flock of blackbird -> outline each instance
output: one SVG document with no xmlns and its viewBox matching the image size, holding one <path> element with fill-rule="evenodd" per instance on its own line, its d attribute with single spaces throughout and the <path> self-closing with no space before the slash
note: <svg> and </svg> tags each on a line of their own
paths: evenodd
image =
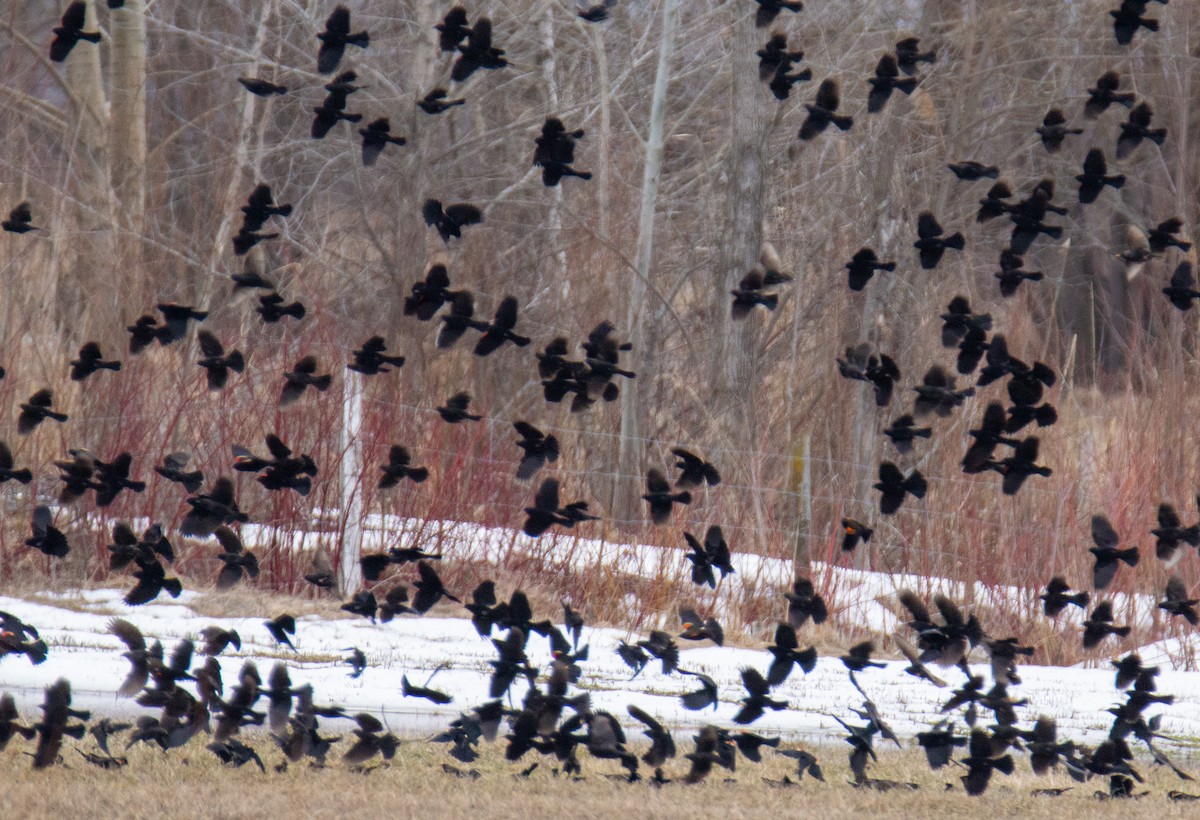
<svg viewBox="0 0 1200 820">
<path fill-rule="evenodd" d="M 703 781 L 717 766 L 733 772 L 739 756 L 757 763 L 765 750 L 797 760 L 797 777 L 825 778 L 813 752 L 782 746 L 779 738 L 705 725 L 686 754 L 677 753 L 676 735 L 635 704 L 627 712 L 650 742 L 647 751 L 632 751 L 617 716 L 591 708 L 589 694 L 577 687 L 588 657 L 583 618 L 564 601 L 562 625 L 537 619 L 520 589 L 501 599 L 492 580 L 477 585 L 464 604 L 438 577 L 435 554 L 410 546 L 360 558 L 365 584 L 341 608 L 376 623 L 427 612 L 443 601 L 463 605 L 479 634 L 496 646 L 488 702 L 464 712 L 433 739 L 464 765 L 477 759 L 481 741 L 503 741 L 508 761 L 548 758 L 555 772 L 574 777 L 582 771 L 581 754 L 618 761 L 629 781 Z M 276 663 L 265 682 L 248 660 L 226 688 L 219 656 L 242 638 L 215 626 L 201 631 L 202 646 L 182 640 L 169 655 L 126 620 L 113 619 L 109 630 L 124 644 L 131 671 L 117 693 L 151 711 L 127 725 L 72 709 L 70 683 L 62 679 L 46 690 L 40 721 L 23 723 L 11 695 L 0 696 L 0 751 L 18 736 L 31 745 L 35 769 L 61 762 L 64 738 L 95 740 L 76 752 L 104 769 L 125 766 L 122 750 L 142 741 L 171 751 L 207 734 L 208 748 L 228 765 L 265 764 L 239 733 L 246 726 L 264 726 L 282 754 L 277 770 L 303 761 L 324 766 L 335 745 L 344 763 L 358 767 L 394 757 L 401 743 L 375 716 L 317 703 L 311 685 L 294 686 L 285 663 Z M 892 636 L 912 675 L 947 691 L 943 720 L 915 737 L 934 770 L 953 766 L 968 794 L 982 794 L 995 774 L 1009 775 L 1022 752 L 1038 775 L 1060 766 L 1075 779 L 1106 778 L 1105 797 L 1133 797 L 1141 780 L 1131 746 L 1143 743 L 1153 760 L 1191 781 L 1156 745 L 1161 716 L 1145 717 L 1147 708 L 1174 700 L 1156 689 L 1157 670 L 1131 653 L 1113 663 L 1118 700 L 1106 740 L 1093 747 L 1059 737 L 1054 720 L 1040 716 L 1023 729 L 1017 659 L 1035 652 L 1015 637 L 997 637 L 943 594 L 928 602 L 906 589 L 896 596 L 904 631 Z M 1021 431 L 1055 424 L 1058 413 L 1044 398 L 1057 376 L 1049 366 L 1014 357 L 990 318 L 956 295 L 943 313 L 942 344 L 956 351 L 955 373 L 935 364 L 912 389 L 914 404 L 883 431 L 901 455 L 908 454 L 935 433 L 925 420 L 948 417 L 979 389 L 1004 382 L 1009 401 L 989 401 L 962 460 L 965 473 L 996 472 L 1006 495 L 1052 470 L 1039 463 L 1039 439 Z M 179 536 L 216 539 L 216 587 L 227 588 L 259 575 L 258 559 L 240 540 L 236 526 L 250 519 L 239 507 L 232 478 L 188 470 L 189 454 L 172 453 L 152 469 L 188 493 Z M 1042 237 L 1061 237 L 1053 180 L 1042 180 L 1020 196 L 999 178 L 1000 169 L 972 159 L 948 166 L 961 181 L 993 180 L 977 211 L 979 223 L 1008 217 L 1013 229 L 995 275 L 1002 298 L 1043 280 L 1042 272 L 1024 270 L 1023 255 Z M 608 321 L 591 331 L 577 360 L 566 337 L 551 340 L 535 358 L 545 397 L 579 412 L 619 397 L 621 379 L 635 378 L 620 357 L 631 350 Z M 404 314 L 423 322 L 438 319 L 437 347 L 451 348 L 472 331 L 475 356 L 532 343 L 518 332 L 518 299 L 505 296 L 491 319 L 477 317 L 473 293 L 453 289 L 446 266 L 434 264 L 405 300 Z M 744 694 L 732 722 L 741 728 L 790 705 L 772 694 L 792 673 L 808 674 L 818 662 L 815 647 L 802 648 L 797 630 L 826 621 L 829 610 L 809 578 L 799 578 L 783 597 L 788 617 L 775 628 L 768 670 L 743 669 Z M 1089 590 L 1073 591 L 1063 577 L 1052 578 L 1041 597 L 1049 619 L 1074 606 L 1085 612 L 1081 642 L 1087 651 L 1130 633 L 1103 594 L 1123 565 L 1136 568 L 1140 557 L 1099 514 L 1092 521 L 1094 568 Z M 617 649 L 635 676 L 654 663 L 697 684 L 680 698 L 686 710 L 716 709 L 720 693 L 711 676 L 681 667 L 677 640 L 725 642 L 718 619 L 684 606 L 678 631 L 656 630 Z M 886 790 L 916 787 L 870 776 L 876 741 L 901 743 L 867 693 L 875 648 L 870 640 L 851 647 L 841 660 L 863 703 L 851 721 L 832 716 L 846 731 L 853 786 Z M 156 523 L 140 534 L 119 522 L 112 529 L 110 568 L 134 576 L 125 603 L 136 606 L 183 589 L 168 570 L 176 555 L 166 532 Z M 61 506 L 92 493 L 98 508 L 145 488 L 127 451 L 105 459 L 74 448 L 58 462 Z M 509 65 L 488 20 L 455 5 L 436 28 L 455 83 Z M 1166 140 L 1166 128 L 1152 128 L 1153 106 L 1122 89 L 1117 71 L 1100 76 L 1079 116 L 1093 119 L 1127 108 L 1127 121 L 1114 123 L 1116 161 Z M 674 448 L 676 476 L 649 468 L 644 498 L 655 525 L 722 480 L 718 468 L 690 450 Z M 318 466 L 271 433 L 262 452 L 234 446 L 231 470 L 251 473 L 268 490 L 309 494 Z M 869 115 L 883 112 L 894 93 L 912 94 L 938 56 L 908 37 L 877 60 L 866 103 Z M 129 353 L 187 342 L 206 311 L 166 302 L 129 325 Z M 574 167 L 581 131 L 551 117 L 535 142 L 533 159 L 547 187 L 591 175 Z M 890 406 L 902 376 L 892 357 L 865 344 L 849 347 L 836 363 L 842 377 L 869 383 L 878 407 Z M 586 500 L 563 503 L 556 478 L 542 479 L 522 526 L 528 536 L 597 519 Z M 778 306 L 778 289 L 792 278 L 769 254 L 732 289 L 732 315 L 739 320 Z M 693 584 L 713 588 L 735 568 L 721 527 L 712 525 L 702 537 L 684 533 Z M 249 196 L 232 250 L 237 257 L 277 235 L 268 226 L 292 212 L 262 183 Z M 779 100 L 813 76 L 778 30 L 759 51 L 761 79 Z M 338 5 L 318 34 L 317 72 L 336 73 L 348 51 L 370 48 L 370 32 L 354 30 L 348 9 Z M 345 69 L 324 86 L 328 96 L 314 111 L 312 138 L 321 139 L 364 115 L 347 111 L 358 75 Z M 820 83 L 797 135 L 801 141 L 853 127 L 853 117 L 840 114 L 840 86 L 828 78 Z M 1155 557 L 1170 567 L 1200 541 L 1200 528 L 1165 503 L 1158 508 Z M 274 284 L 249 267 L 232 277 L 234 290 L 259 290 L 257 312 L 264 323 L 304 320 L 307 308 L 280 295 Z M 204 328 L 195 331 L 207 385 L 217 392 L 246 368 L 246 357 Z M 517 421 L 518 479 L 529 480 L 560 457 L 558 440 L 527 421 Z M 879 467 L 880 514 L 888 515 L 927 492 L 925 477 L 885 460 Z M 314 356 L 304 356 L 281 376 L 280 407 L 331 387 L 333 376 Z M 448 243 L 484 217 L 478 205 L 429 200 L 423 206 L 424 221 Z M 1180 218 L 1168 218 L 1121 256 L 1133 268 L 1156 256 L 1189 249 Z M 922 268 L 931 270 L 966 241 L 924 211 L 914 245 Z M 0 657 L 22 655 L 37 665 L 50 651 L 35 627 L 0 611 Z M 1083 205 L 1124 184 L 1124 175 L 1110 172 L 1103 147 L 1089 147 L 1082 159 L 1077 199 Z M 102 34 L 84 30 L 84 3 L 70 4 L 49 48 L 51 60 L 62 63 L 80 43 L 99 43 Z M 37 505 L 27 546 L 57 560 L 71 551 L 49 505 Z M 46 387 L 21 404 L 15 432 L 24 437 L 46 422 L 70 423 Z M 1124 46 L 1159 22 L 1146 16 L 1150 0 L 1125 0 L 1111 13 L 1116 41 Z M 429 477 L 408 448 L 396 443 L 379 469 L 381 490 Z M 377 335 L 365 341 L 346 366 L 366 377 L 404 365 Z M 364 166 L 406 143 L 381 117 L 358 129 Z M 897 265 L 864 246 L 846 265 L 849 289 L 859 291 Z M 1057 107 L 1035 128 L 1047 152 L 1064 151 L 1082 131 Z M 69 364 L 76 383 L 122 367 L 90 341 Z M 1182 312 L 1199 299 L 1190 262 L 1180 261 L 1163 293 Z M 1198 602 L 1173 575 L 1158 607 L 1196 626 Z M 436 411 L 450 425 L 480 420 L 466 392 L 450 396 Z M 804 4 L 782 0 L 737 0 L 756 7 L 756 24 L 764 28 Z M 0 482 L 28 484 L 35 478 L 0 440 Z M 431 117 L 467 103 L 436 87 L 416 104 Z M 21 202 L 1 225 L 19 235 L 38 230 L 31 206 Z M 332 591 L 338 584 L 328 558 L 318 553 L 306 581 Z M 263 624 L 275 641 L 292 648 L 296 620 L 287 613 Z M 848 552 L 874 534 L 868 523 L 846 518 L 842 546 Z M 404 677 L 402 694 L 448 705 L 452 696 Z M 533 636 L 548 641 L 553 659 L 545 671 L 531 666 L 526 649 Z M 618 0 L 606 0 L 577 9 L 590 24 L 608 20 Z M 257 77 L 241 77 L 246 91 L 267 98 L 290 90 Z M 976 650 L 990 661 L 990 681 L 966 663 Z M 361 650 L 350 649 L 351 676 L 361 675 L 368 662 Z M 415 564 L 411 593 L 392 567 Z M 357 727 L 345 736 L 323 734 L 322 723 Z M 515 702 L 512 686 L 523 678 L 525 695 Z M 1172 799 L 1200 799 L 1175 790 Z M 450 774 L 473 775 L 448 763 Z"/>
</svg>

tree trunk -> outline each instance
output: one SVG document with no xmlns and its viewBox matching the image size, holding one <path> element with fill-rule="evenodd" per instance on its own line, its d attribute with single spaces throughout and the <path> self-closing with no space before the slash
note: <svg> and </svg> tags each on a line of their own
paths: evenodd
<svg viewBox="0 0 1200 820">
<path fill-rule="evenodd" d="M 646 143 L 634 278 L 630 281 L 626 323 L 636 357 L 642 351 L 645 341 L 646 302 L 653 249 L 657 194 L 662 174 L 666 96 L 678 17 L 678 0 L 664 0 L 659 56 L 651 102 L 649 130 Z M 642 389 L 657 376 L 650 361 L 641 358 L 637 378 L 625 381 L 620 400 L 621 417 L 617 474 L 615 478 L 612 509 L 618 520 L 633 521 L 639 512 L 640 478 L 642 463 L 645 411 Z"/>
<path fill-rule="evenodd" d="M 112 57 L 112 102 L 110 177 L 124 215 L 124 223 L 118 242 L 122 260 L 127 264 L 136 261 L 140 247 L 140 235 L 143 229 L 145 188 L 145 167 L 147 148 L 146 125 L 146 28 L 144 0 L 125 0 L 124 7 L 113 12 L 111 17 Z"/>
</svg>

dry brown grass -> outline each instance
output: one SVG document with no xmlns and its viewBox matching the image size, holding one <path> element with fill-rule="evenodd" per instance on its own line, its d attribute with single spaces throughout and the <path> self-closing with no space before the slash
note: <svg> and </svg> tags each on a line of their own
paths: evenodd
<svg viewBox="0 0 1200 820">
<path fill-rule="evenodd" d="M 250 766 L 237 770 L 222 769 L 211 754 L 196 745 L 165 756 L 147 749 L 132 749 L 126 769 L 106 772 L 89 766 L 73 750 L 66 750 L 66 765 L 42 772 L 31 771 L 27 757 L 12 748 L 0 755 L 0 814 L 24 818 L 80 816 L 136 818 L 345 817 L 531 817 L 742 818 L 802 815 L 820 817 L 926 817 L 984 815 L 998 818 L 1119 817 L 1123 819 L 1194 817 L 1194 804 L 1169 802 L 1164 793 L 1180 785 L 1155 773 L 1148 778 L 1149 795 L 1134 801 L 1106 802 L 1091 797 L 1102 781 L 1078 786 L 1062 798 L 1031 797 L 1033 788 L 1073 785 L 1062 774 L 1036 780 L 1023 766 L 1014 777 L 998 777 L 983 798 L 969 798 L 959 790 L 945 791 L 945 782 L 957 782 L 958 770 L 931 774 L 916 753 L 883 753 L 873 775 L 919 783 L 919 791 L 882 793 L 849 788 L 842 748 L 816 749 L 823 756 L 827 784 L 806 781 L 798 787 L 772 788 L 763 779 L 777 780 L 792 771 L 786 760 L 769 756 L 761 767 L 742 762 L 733 782 L 716 777 L 696 787 L 674 783 L 660 788 L 614 781 L 604 775 L 619 771 L 611 762 L 584 759 L 586 781 L 573 782 L 551 776 L 546 762 L 527 780 L 518 779 L 493 747 L 472 767 L 481 773 L 478 780 L 458 779 L 442 772 L 441 764 L 449 759 L 441 749 L 418 743 L 403 746 L 392 764 L 366 775 L 348 771 L 336 762 L 322 771 L 292 765 L 284 774 L 271 771 L 277 754 L 266 754 L 267 775 Z M 261 750 L 268 745 L 260 739 L 252 742 Z"/>
</svg>

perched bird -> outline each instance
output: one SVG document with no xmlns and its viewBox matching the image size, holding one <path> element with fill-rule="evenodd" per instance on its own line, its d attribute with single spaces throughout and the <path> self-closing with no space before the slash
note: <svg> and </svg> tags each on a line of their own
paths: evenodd
<svg viewBox="0 0 1200 820">
<path fill-rule="evenodd" d="M 82 40 L 97 44 L 101 42 L 101 35 L 99 31 L 93 32 L 84 31 L 85 19 L 87 8 L 85 2 L 72 2 L 65 11 L 61 19 L 60 25 L 52 29 L 55 36 L 51 43 L 49 55 L 52 62 L 63 62 L 78 42 Z"/>
<path fill-rule="evenodd" d="M 477 224 L 483 221 L 482 211 L 477 207 L 468 203 L 458 203 L 447 206 L 443 209 L 442 203 L 435 199 L 427 199 L 423 207 L 423 217 L 427 225 L 436 228 L 444 242 L 448 243 L 451 238 L 461 237 L 461 229 L 468 225 Z"/>
<path fill-rule="evenodd" d="M 390 131 L 390 121 L 386 118 L 378 118 L 359 131 L 362 138 L 362 159 L 364 167 L 371 167 L 375 165 L 381 153 L 388 144 L 393 144 L 399 146 L 405 145 L 407 141 L 403 137 L 392 135 Z"/>
<path fill-rule="evenodd" d="M 848 116 L 840 116 L 836 114 L 840 102 L 838 84 L 836 80 L 826 78 L 819 87 L 814 102 L 805 104 L 808 115 L 801 127 L 798 136 L 799 140 L 808 141 L 823 133 L 831 122 L 841 131 L 849 130 L 853 124 L 853 118 Z"/>
<path fill-rule="evenodd" d="M 674 504 L 686 505 L 691 503 L 691 493 L 686 490 L 672 493 L 669 483 L 662 471 L 656 468 L 650 468 L 646 475 L 646 484 L 647 492 L 641 497 L 648 503 L 652 521 L 656 524 L 664 524 L 669 520 Z"/>
<path fill-rule="evenodd" d="M 465 392 L 460 392 L 447 399 L 444 405 L 435 409 L 443 421 L 452 424 L 468 421 L 478 421 L 482 419 L 482 415 L 468 413 L 470 395 Z"/>
<path fill-rule="evenodd" d="M 454 82 L 464 83 L 477 69 L 494 70 L 506 67 L 509 63 L 504 56 L 505 50 L 493 46 L 491 19 L 481 16 L 470 29 L 465 42 L 457 45 L 459 56 L 452 67 L 451 78 Z"/>
<path fill-rule="evenodd" d="M 514 332 L 517 319 L 518 302 L 515 296 L 505 296 L 497 309 L 492 322 L 472 321 L 471 326 L 483 334 L 478 341 L 473 351 L 476 356 L 486 356 L 497 350 L 507 341 L 519 347 L 526 347 L 531 340 Z"/>
<path fill-rule="evenodd" d="M 799 13 L 803 8 L 803 3 L 798 0 L 754 0 L 758 5 L 755 18 L 755 25 L 759 28 L 764 28 L 770 25 L 782 11 L 786 10 Z"/>
<path fill-rule="evenodd" d="M 1113 606 L 1111 600 L 1100 601 L 1084 622 L 1083 647 L 1086 650 L 1092 649 L 1099 645 L 1104 639 L 1110 635 L 1125 637 L 1131 633 L 1131 626 L 1114 626 Z"/>
<path fill-rule="evenodd" d="M 1084 108 L 1084 116 L 1090 119 L 1097 117 L 1113 104 L 1118 104 L 1128 108 L 1132 108 L 1136 94 L 1119 92 L 1120 82 L 1120 74 L 1115 71 L 1108 71 L 1097 80 L 1095 87 L 1088 89 L 1089 99 Z"/>
<path fill-rule="evenodd" d="M 925 211 L 918 216 L 918 239 L 913 245 L 919 252 L 922 269 L 930 270 L 936 268 L 946 249 L 964 250 L 965 240 L 960 231 L 943 238 L 944 230 L 932 213 Z"/>
<path fill-rule="evenodd" d="M 859 521 L 849 518 L 842 518 L 841 523 L 843 535 L 841 548 L 843 552 L 849 552 L 854 550 L 860 542 L 868 543 L 874 533 L 873 529 Z"/>
<path fill-rule="evenodd" d="M 858 250 L 845 266 L 848 272 L 848 285 L 851 291 L 862 291 L 873 276 L 876 271 L 890 272 L 895 270 L 896 265 L 894 261 L 880 262 L 874 250 L 865 247 Z"/>
<path fill-rule="evenodd" d="M 7 219 L 0 222 L 0 228 L 8 232 L 23 234 L 37 229 L 32 223 L 32 213 L 30 203 L 24 200 L 10 211 Z"/>
<path fill-rule="evenodd" d="M 428 115 L 435 115 L 443 113 L 456 106 L 465 105 L 465 99 L 448 99 L 446 89 L 438 87 L 432 90 L 417 102 L 418 107 Z"/>
<path fill-rule="evenodd" d="M 318 73 L 329 74 L 336 70 L 342 58 L 347 44 L 366 49 L 369 45 L 370 37 L 367 31 L 351 33 L 350 12 L 345 6 L 339 4 L 326 20 L 325 29 L 317 34 L 317 38 L 321 43 L 318 53 Z"/>
<path fill-rule="evenodd" d="M 1123 562 L 1132 568 L 1137 566 L 1139 559 L 1139 552 L 1136 546 L 1123 550 L 1117 549 L 1120 539 L 1107 518 L 1102 515 L 1095 515 L 1091 521 L 1091 536 L 1095 546 L 1088 550 L 1096 557 L 1093 572 L 1093 587 L 1098 591 L 1106 589 L 1112 581 L 1121 562 Z"/>
<path fill-rule="evenodd" d="M 397 486 L 401 480 L 406 478 L 416 483 L 422 483 L 427 479 L 429 474 L 427 468 L 410 466 L 412 459 L 408 450 L 400 445 L 390 445 L 388 463 L 380 466 L 383 475 L 377 485 L 379 489 L 387 489 Z"/>
<path fill-rule="evenodd" d="M 1043 611 L 1047 618 L 1055 618 L 1069 605 L 1073 605 L 1081 609 L 1086 609 L 1090 599 L 1089 593 L 1085 590 L 1070 595 L 1070 588 L 1061 576 L 1053 576 L 1047 584 L 1045 592 L 1039 597 L 1043 602 Z"/>
<path fill-rule="evenodd" d="M 919 470 L 915 469 L 906 477 L 891 461 L 883 461 L 879 468 L 879 480 L 873 487 L 881 492 L 880 505 L 881 513 L 886 515 L 895 513 L 901 506 L 907 494 L 919 499 L 924 497 L 927 487 L 927 482 Z"/>
<path fill-rule="evenodd" d="M 1083 133 L 1083 129 L 1066 127 L 1066 119 L 1061 109 L 1053 108 L 1046 113 L 1043 119 L 1042 125 L 1035 129 L 1048 153 L 1057 153 L 1067 135 L 1078 135 Z"/>
<path fill-rule="evenodd" d="M 1143 139 L 1147 139 L 1160 146 L 1164 143 L 1167 133 L 1167 128 L 1152 129 L 1150 125 L 1153 115 L 1153 109 L 1148 102 L 1143 101 L 1136 105 L 1129 113 L 1128 120 L 1120 125 L 1121 132 L 1117 142 L 1116 155 L 1117 159 L 1125 159 L 1140 145 Z"/>
<path fill-rule="evenodd" d="M 921 52 L 919 46 L 919 38 L 910 37 L 899 40 L 896 44 L 895 49 L 899 68 L 906 74 L 911 75 L 915 74 L 917 70 L 917 64 L 921 62 L 932 64 L 936 62 L 936 55 L 935 51 Z"/>
<path fill-rule="evenodd" d="M 1200 603 L 1200 599 L 1190 599 L 1184 581 L 1177 575 L 1172 575 L 1167 582 L 1164 594 L 1164 600 L 1158 604 L 1158 608 L 1162 609 L 1172 616 L 1182 617 L 1192 626 L 1196 626 L 1200 621 L 1200 617 L 1197 613 L 1196 605 Z"/>
<path fill-rule="evenodd" d="M 230 371 L 240 373 L 244 371 L 245 359 L 242 353 L 237 350 L 226 353 L 225 349 L 216 336 L 205 330 L 200 330 L 196 336 L 203 356 L 196 364 L 205 369 L 208 388 L 213 391 L 223 389 L 227 383 Z"/>
<path fill-rule="evenodd" d="M 1107 175 L 1107 165 L 1102 150 L 1093 147 L 1088 153 L 1084 160 L 1082 173 L 1074 177 L 1079 183 L 1079 203 L 1084 204 L 1094 203 L 1105 186 L 1110 186 L 1118 190 L 1125 184 L 1125 176 L 1121 174 Z"/>
<path fill-rule="evenodd" d="M 515 476 L 521 480 L 529 480 L 547 463 L 556 463 L 560 453 L 558 439 L 552 434 L 546 434 L 527 422 L 518 420 L 512 425 L 520 437 L 516 444 L 524 451 Z"/>
<path fill-rule="evenodd" d="M 388 366 L 399 368 L 403 366 L 406 360 L 404 356 L 390 356 L 385 354 L 387 346 L 383 336 L 372 336 L 363 343 L 360 348 L 352 352 L 353 360 L 347 364 L 347 368 L 364 375 L 375 375 L 390 372 Z"/>
<path fill-rule="evenodd" d="M 17 427 L 19 435 L 28 435 L 47 418 L 62 423 L 68 420 L 67 414 L 56 412 L 51 409 L 53 402 L 53 392 L 48 389 L 43 389 L 36 392 L 24 403 L 18 405 L 21 411 L 17 423 Z"/>
<path fill-rule="evenodd" d="M 267 97 L 286 94 L 289 89 L 285 86 L 276 84 L 269 81 L 257 78 L 239 77 L 238 82 L 248 91 L 256 96 Z"/>
<path fill-rule="evenodd" d="M 292 370 L 284 373 L 285 383 L 280 394 L 279 407 L 286 407 L 296 402 L 310 386 L 321 392 L 327 391 L 332 384 L 332 374 L 315 375 L 318 367 L 316 357 L 310 355 L 302 358 L 295 363 Z"/>
</svg>

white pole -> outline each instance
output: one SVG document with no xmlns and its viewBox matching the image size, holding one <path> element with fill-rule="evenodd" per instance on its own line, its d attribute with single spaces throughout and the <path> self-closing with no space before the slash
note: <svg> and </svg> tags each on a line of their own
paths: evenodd
<svg viewBox="0 0 1200 820">
<path fill-rule="evenodd" d="M 343 380 L 343 412 L 341 478 L 341 493 L 343 522 L 343 531 L 339 580 L 343 594 L 348 594 L 358 588 L 361 583 L 360 559 L 362 538 L 363 506 L 361 479 L 363 464 L 361 436 L 362 418 L 362 392 L 361 377 L 357 372 L 347 371 Z"/>
</svg>

